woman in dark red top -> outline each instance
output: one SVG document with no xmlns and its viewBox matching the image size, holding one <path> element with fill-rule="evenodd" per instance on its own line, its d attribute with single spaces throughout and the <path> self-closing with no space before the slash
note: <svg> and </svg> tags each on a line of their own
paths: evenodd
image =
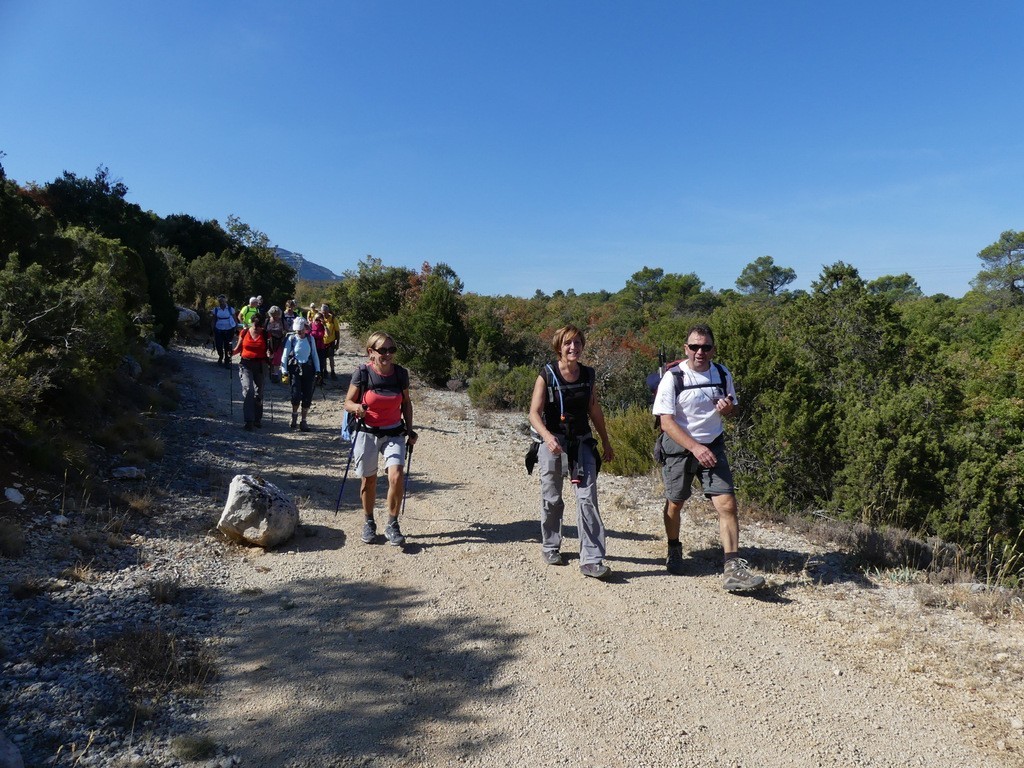
<svg viewBox="0 0 1024 768">
<path fill-rule="evenodd" d="M 249 430 L 261 427 L 265 378 L 270 359 L 270 353 L 268 339 L 264 326 L 264 318 L 260 313 L 252 317 L 249 327 L 240 334 L 232 354 L 241 354 L 239 373 L 243 398 L 243 414 L 245 422 L 244 429 Z"/>
</svg>

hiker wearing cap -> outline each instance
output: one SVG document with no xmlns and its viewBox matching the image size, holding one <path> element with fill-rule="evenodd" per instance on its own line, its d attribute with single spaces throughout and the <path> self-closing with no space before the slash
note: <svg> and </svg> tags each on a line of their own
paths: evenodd
<svg viewBox="0 0 1024 768">
<path fill-rule="evenodd" d="M 229 306 L 226 295 L 222 294 L 217 297 L 217 305 L 210 310 L 210 315 L 218 360 L 217 364 L 230 368 L 231 352 L 234 334 L 236 330 L 236 313 L 233 307 Z"/>
<path fill-rule="evenodd" d="M 315 379 L 319 374 L 319 362 L 314 343 L 308 332 L 308 324 L 305 318 L 298 317 L 294 321 L 293 328 L 294 334 L 288 336 L 283 347 L 280 369 L 282 374 L 287 374 L 289 378 L 292 412 L 290 428 L 308 432 L 307 415 L 312 401 Z M 301 405 L 301 423 L 299 419 L 299 411 Z"/>
<path fill-rule="evenodd" d="M 544 366 L 535 382 L 529 414 L 536 450 L 541 486 L 541 540 L 543 561 L 552 566 L 565 564 L 560 549 L 562 543 L 563 485 L 566 475 L 574 487 L 577 501 L 577 528 L 580 541 L 580 570 L 583 575 L 600 579 L 608 575 L 610 569 L 602 562 L 606 553 L 604 525 L 599 511 L 596 482 L 601 460 L 611 460 L 614 456 L 597 393 L 594 369 L 579 363 L 586 342 L 583 332 L 574 325 L 566 325 L 555 332 L 551 347 L 558 356 L 557 362 Z M 600 437 L 601 453 L 591 431 L 591 422 Z"/>
<path fill-rule="evenodd" d="M 737 401 L 734 382 L 728 369 L 713 360 L 715 349 L 713 333 L 709 326 L 701 324 L 691 327 L 687 334 L 686 359 L 666 372 L 659 383 L 653 408 L 662 431 L 658 438 L 665 491 L 664 523 L 668 540 L 667 571 L 679 575 L 684 569 L 682 545 L 679 539 L 681 510 L 691 493 L 694 479 L 699 478 L 705 497 L 710 499 L 718 515 L 720 535 L 724 553 L 723 587 L 730 592 L 760 588 L 764 583 L 764 578 L 751 572 L 749 562 L 739 557 L 739 532 L 738 511 L 732 476 L 725 448 L 723 417 L 734 413 Z"/>
<path fill-rule="evenodd" d="M 417 436 L 413 429 L 413 409 L 409 392 L 409 375 L 407 370 L 393 362 L 397 348 L 393 338 L 380 331 L 371 334 L 367 341 L 368 363 L 359 365 L 353 374 L 344 404 L 344 409 L 358 420 L 358 429 L 352 444 L 356 475 L 361 478 L 360 496 L 365 518 L 361 539 L 368 545 L 376 540 L 377 530 L 374 515 L 379 457 L 383 457 L 388 480 L 387 508 L 389 521 L 383 533 L 390 544 L 401 547 L 405 542 L 398 520 L 405 488 L 405 470 L 406 452 L 415 444 Z"/>
<path fill-rule="evenodd" d="M 323 317 L 324 331 L 323 341 L 325 354 L 321 361 L 322 365 L 323 376 L 327 378 L 329 366 L 329 374 L 332 381 L 337 379 L 334 364 L 335 353 L 340 343 L 340 325 L 327 303 L 323 303 L 319 311 Z"/>
<path fill-rule="evenodd" d="M 259 302 L 259 298 L 255 296 L 249 298 L 248 304 L 239 311 L 237 319 L 240 325 L 247 328 L 255 315 L 260 313 Z"/>
<path fill-rule="evenodd" d="M 240 333 L 233 354 L 240 354 L 239 372 L 243 401 L 244 429 L 249 430 L 261 427 L 266 370 L 270 360 L 268 337 L 264 327 L 262 314 L 255 314 L 248 327 Z"/>
</svg>

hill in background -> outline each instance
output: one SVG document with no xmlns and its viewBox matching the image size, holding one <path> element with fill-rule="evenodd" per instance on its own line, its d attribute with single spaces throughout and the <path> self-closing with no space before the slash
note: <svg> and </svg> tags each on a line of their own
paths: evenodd
<svg viewBox="0 0 1024 768">
<path fill-rule="evenodd" d="M 301 254 L 292 252 L 279 247 L 274 247 L 275 255 L 282 261 L 295 269 L 298 279 L 310 281 L 339 281 L 344 279 L 325 267 L 309 260 Z"/>
</svg>

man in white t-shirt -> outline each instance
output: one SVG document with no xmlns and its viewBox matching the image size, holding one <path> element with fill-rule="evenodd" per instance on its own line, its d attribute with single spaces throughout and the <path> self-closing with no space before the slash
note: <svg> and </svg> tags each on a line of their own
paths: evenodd
<svg viewBox="0 0 1024 768">
<path fill-rule="evenodd" d="M 724 588 L 729 591 L 751 590 L 763 586 L 764 578 L 752 573 L 746 560 L 739 557 L 739 522 L 733 480 L 725 449 L 723 418 L 736 409 L 736 394 L 732 376 L 724 366 L 712 361 L 715 349 L 712 329 L 706 325 L 695 325 L 687 333 L 686 360 L 666 372 L 658 386 L 653 411 L 659 420 L 662 431 L 659 441 L 664 460 L 663 473 L 666 500 L 664 520 L 668 544 L 667 570 L 674 574 L 684 573 L 682 545 L 679 539 L 681 509 L 691 493 L 694 478 L 699 478 L 706 498 L 710 498 L 718 514 L 720 534 L 724 552 Z"/>
</svg>

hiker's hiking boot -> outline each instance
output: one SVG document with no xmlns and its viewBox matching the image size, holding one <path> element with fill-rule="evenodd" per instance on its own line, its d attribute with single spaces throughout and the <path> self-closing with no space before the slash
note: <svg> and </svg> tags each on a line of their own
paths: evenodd
<svg viewBox="0 0 1024 768">
<path fill-rule="evenodd" d="M 682 575 L 684 571 L 683 549 L 681 543 L 668 544 L 668 553 L 666 561 L 666 567 L 669 573 L 676 575 Z"/>
<path fill-rule="evenodd" d="M 293 413 L 290 424 L 290 429 L 294 430 L 297 428 L 298 418 L 297 414 Z"/>
<path fill-rule="evenodd" d="M 361 536 L 362 543 L 370 544 L 373 543 L 377 535 L 377 529 L 375 521 L 371 518 L 365 519 L 365 521 Z"/>
<path fill-rule="evenodd" d="M 305 420 L 302 420 L 299 425 L 299 430 L 302 432 L 309 432 L 310 430 L 309 426 Z"/>
<path fill-rule="evenodd" d="M 765 581 L 762 576 L 751 573 L 749 563 L 743 558 L 732 558 L 725 565 L 724 571 L 723 586 L 726 591 L 744 591 L 757 589 L 763 586 Z"/>
<path fill-rule="evenodd" d="M 599 562 L 594 563 L 589 563 L 580 566 L 580 572 L 585 576 L 597 579 L 603 579 L 609 574 L 610 570 L 607 566 Z"/>
<path fill-rule="evenodd" d="M 394 520 L 386 526 L 384 534 L 389 544 L 396 546 L 401 546 L 405 544 L 406 540 L 405 536 L 402 534 L 397 520 Z"/>
<path fill-rule="evenodd" d="M 558 550 L 542 550 L 542 560 L 548 565 L 553 565 L 557 566 L 564 565 L 564 560 L 561 554 Z"/>
<path fill-rule="evenodd" d="M 253 422 L 251 421 L 246 421 L 244 425 L 244 429 L 247 431 L 252 431 L 253 429 Z"/>
</svg>

